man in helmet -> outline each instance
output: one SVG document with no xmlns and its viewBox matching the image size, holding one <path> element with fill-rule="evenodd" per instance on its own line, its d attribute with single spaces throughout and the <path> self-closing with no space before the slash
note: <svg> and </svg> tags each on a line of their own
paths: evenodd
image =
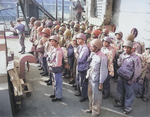
<svg viewBox="0 0 150 117">
<path fill-rule="evenodd" d="M 67 29 L 70 29 L 70 22 L 67 22 L 66 25 Z"/>
<path fill-rule="evenodd" d="M 21 20 L 22 19 L 18 18 L 16 20 L 17 23 L 15 27 L 12 28 L 14 28 L 14 32 L 17 33 L 18 33 L 19 37 L 19 42 L 21 46 L 22 50 L 21 48 L 21 52 L 20 50 L 19 53 L 24 54 L 25 52 L 25 46 L 24 42 L 25 38 L 25 33 L 24 29 L 25 27 L 22 23 L 21 25 Z"/>
<path fill-rule="evenodd" d="M 73 67 L 74 55 L 74 51 L 73 46 L 71 40 L 71 32 L 69 29 L 65 31 L 64 35 L 66 42 L 66 49 L 68 53 L 67 52 L 68 63 L 69 67 L 67 69 L 67 75 L 64 77 L 69 77 L 69 78 L 74 76 L 72 76 L 73 72 Z"/>
<path fill-rule="evenodd" d="M 43 27 L 42 28 L 41 26 L 37 28 L 37 47 L 39 43 L 39 41 L 42 37 L 42 33 Z M 40 55 L 38 53 L 38 58 L 40 65 L 37 67 L 42 67 L 42 64 L 40 59 Z"/>
<path fill-rule="evenodd" d="M 34 26 L 34 22 L 36 21 L 36 18 L 35 17 L 31 17 L 30 19 L 29 26 L 31 30 Z"/>
<path fill-rule="evenodd" d="M 107 63 L 107 57 L 101 52 L 102 44 L 101 40 L 97 39 L 93 39 L 91 42 L 91 53 L 87 61 L 89 62 L 89 68 L 87 72 L 86 78 L 88 78 L 89 79 L 88 88 L 89 107 L 89 109 L 85 111 L 88 113 L 92 113 L 92 117 L 95 117 L 99 115 L 100 114 L 100 110 L 101 106 L 102 96 L 103 84 L 105 80 L 107 77 L 108 72 Z"/>
<path fill-rule="evenodd" d="M 124 41 L 122 40 L 123 34 L 121 31 L 119 31 L 115 33 L 116 40 L 117 41 L 113 42 L 115 48 L 118 52 L 119 53 L 121 54 L 123 51 L 122 44 L 123 46 Z"/>
<path fill-rule="evenodd" d="M 115 55 L 115 50 L 111 47 L 110 43 L 111 45 L 111 41 L 112 42 L 110 37 L 105 37 L 103 40 L 103 46 L 101 50 L 107 57 L 108 61 L 108 72 L 109 72 L 107 77 L 105 81 L 104 82 L 103 95 L 103 99 L 107 99 L 109 97 L 110 91 L 110 78 L 114 76 L 114 69 L 113 62 Z"/>
<path fill-rule="evenodd" d="M 57 24 L 54 28 L 54 35 L 58 35 L 60 26 L 58 25 Z"/>
<path fill-rule="evenodd" d="M 58 34 L 59 40 L 59 46 L 61 47 L 65 47 L 65 44 L 66 40 L 64 38 L 64 33 L 66 29 L 64 28 L 66 27 L 60 27 L 59 30 L 59 36 Z"/>
<path fill-rule="evenodd" d="M 51 36 L 49 40 L 51 44 L 51 46 L 54 48 L 51 48 L 50 53 L 49 51 L 47 60 L 48 64 L 48 67 L 50 71 L 51 72 L 52 72 L 54 80 L 55 85 L 54 86 L 55 90 L 54 91 L 54 95 L 50 95 L 50 98 L 52 98 L 52 102 L 58 101 L 61 100 L 62 96 L 62 72 L 61 74 L 62 70 L 62 64 L 63 54 L 62 50 L 59 46 L 58 43 L 59 45 L 59 37 L 55 35 L 54 35 L 52 36 Z"/>
<path fill-rule="evenodd" d="M 47 19 L 43 19 L 41 23 L 41 25 L 44 29 L 46 24 Z"/>
<path fill-rule="evenodd" d="M 138 33 L 138 30 L 135 28 L 134 27 L 131 31 L 130 38 L 129 37 L 128 41 L 132 41 L 133 42 L 133 46 L 132 51 L 137 53 L 142 54 L 142 45 L 139 43 L 133 40 L 137 37 Z"/>
<path fill-rule="evenodd" d="M 80 33 L 84 33 L 86 29 L 86 27 L 82 25 L 81 25 L 79 29 L 80 31 Z"/>
<path fill-rule="evenodd" d="M 79 24 L 75 24 L 74 27 L 74 35 L 73 36 L 78 34 L 79 32 L 79 26 L 80 28 Z"/>
<path fill-rule="evenodd" d="M 78 46 L 76 36 L 78 35 L 75 35 L 72 40 L 72 44 L 74 52 L 74 58 L 73 67 L 73 71 L 72 76 L 69 82 L 69 84 L 75 84 L 72 86 L 76 88 L 76 71 L 77 61 L 78 55 L 77 50 L 78 52 L 78 48 L 79 44 Z"/>
<path fill-rule="evenodd" d="M 135 53 L 140 59 L 141 61 L 142 73 L 141 74 L 134 84 L 134 89 L 135 97 L 138 98 L 142 98 L 143 94 L 144 86 L 145 75 L 146 77 L 147 66 L 148 64 L 146 58 L 146 54 L 145 56 L 143 52 L 143 54 Z"/>
<path fill-rule="evenodd" d="M 76 18 L 78 22 L 80 21 L 82 14 L 82 7 L 80 1 L 78 0 L 76 6 L 75 5 L 76 14 Z"/>
<path fill-rule="evenodd" d="M 44 55 L 45 48 L 47 46 L 45 46 L 50 36 L 50 29 L 48 28 L 44 28 L 42 31 L 42 37 L 39 42 L 40 48 L 37 46 L 37 50 L 39 53 L 39 57 L 40 55 L 39 59 L 40 57 L 41 68 L 39 68 L 39 70 L 43 70 L 43 72 L 39 73 L 43 76 L 47 76 L 48 74 L 47 66 L 46 57 Z M 43 45 L 44 47 L 42 47 Z"/>
<path fill-rule="evenodd" d="M 41 26 L 37 28 L 37 40 L 40 40 L 42 37 L 42 33 L 43 27 Z"/>
<path fill-rule="evenodd" d="M 91 23 L 88 27 L 88 28 L 92 33 L 93 29 L 93 25 Z"/>
<path fill-rule="evenodd" d="M 61 27 L 65 27 L 66 29 L 66 24 L 65 23 L 61 23 Z"/>
<path fill-rule="evenodd" d="M 37 43 L 36 44 L 37 40 L 36 42 L 37 38 L 37 28 L 41 26 L 41 22 L 37 20 L 37 21 L 34 22 L 34 28 L 32 28 L 32 32 L 29 40 L 33 43 L 31 50 L 31 53 L 34 54 L 35 58 L 36 57 L 38 63 L 38 56 L 36 51 Z"/>
<path fill-rule="evenodd" d="M 93 30 L 91 35 L 92 37 L 92 39 L 98 39 L 98 37 L 101 33 L 100 30 L 96 30 L 98 29 L 94 30 Z"/>
<path fill-rule="evenodd" d="M 58 21 L 54 21 L 53 24 L 52 29 L 51 27 L 51 32 L 53 36 L 54 34 L 54 29 L 56 25 L 59 25 L 59 22 Z"/>
<path fill-rule="evenodd" d="M 103 40 L 103 38 L 109 36 L 109 31 L 106 27 L 106 29 L 103 29 L 102 33 L 98 36 L 98 40 L 99 38 L 102 42 Z"/>
<path fill-rule="evenodd" d="M 52 28 L 53 25 L 53 22 L 52 21 L 48 21 L 45 26 L 45 27 L 50 29 L 51 31 L 51 35 L 53 35 L 53 31 L 52 33 L 53 30 L 53 26 Z"/>
<path fill-rule="evenodd" d="M 123 35 L 124 34 L 120 31 L 119 31 L 115 33 L 116 41 L 111 42 L 114 43 L 110 45 L 116 50 L 116 54 L 114 60 L 114 81 L 117 82 L 118 77 L 117 72 L 118 68 L 119 68 L 117 64 L 117 60 L 119 57 L 119 56 L 123 51 L 123 47 L 122 46 L 124 42 L 122 39 Z"/>
<path fill-rule="evenodd" d="M 76 39 L 77 39 L 77 43 L 78 43 L 80 47 L 79 48 L 77 62 L 77 72 L 78 70 L 77 77 L 77 85 L 78 93 L 75 94 L 75 96 L 82 96 L 82 98 L 78 101 L 82 102 L 86 100 L 87 99 L 87 95 L 88 81 L 86 78 L 86 74 L 88 67 L 87 59 L 89 55 L 89 50 L 85 43 L 86 39 L 86 35 L 82 33 L 78 33 Z M 82 91 L 81 89 L 82 86 Z"/>
<path fill-rule="evenodd" d="M 133 43 L 130 41 L 125 41 L 124 45 L 123 43 L 124 51 L 120 56 L 118 60 L 118 66 L 120 66 L 120 67 L 117 72 L 119 76 L 117 84 L 117 96 L 116 103 L 113 105 L 116 107 L 124 107 L 124 114 L 127 114 L 131 112 L 133 108 L 133 101 L 135 96 L 134 95 L 134 88 L 133 90 L 134 83 L 139 76 L 140 76 L 141 72 L 141 62 L 139 57 L 133 52 L 132 51 Z"/>
<path fill-rule="evenodd" d="M 147 67 L 145 71 L 146 71 L 146 76 L 144 80 L 144 84 L 143 95 L 142 97 L 144 102 L 148 101 L 150 97 L 150 92 L 149 94 L 150 90 L 150 45 L 146 45 L 146 50 L 142 55 L 145 57 L 146 61 L 146 65 Z"/>
<path fill-rule="evenodd" d="M 70 21 L 70 28 L 72 37 L 73 39 L 74 31 L 74 26 L 75 24 L 73 20 L 71 23 Z"/>
<path fill-rule="evenodd" d="M 91 37 L 91 31 L 87 29 L 87 31 L 86 29 L 84 33 L 86 36 L 86 43 L 87 45 L 90 44 L 91 40 L 92 42 Z"/>
</svg>

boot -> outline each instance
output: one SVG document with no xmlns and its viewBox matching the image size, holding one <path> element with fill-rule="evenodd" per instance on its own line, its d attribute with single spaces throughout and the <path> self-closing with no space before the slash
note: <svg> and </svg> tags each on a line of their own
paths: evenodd
<svg viewBox="0 0 150 117">
<path fill-rule="evenodd" d="M 68 68 L 67 70 L 66 74 L 67 73 L 64 77 L 65 78 L 70 78 L 70 72 Z"/>
<path fill-rule="evenodd" d="M 48 73 L 44 73 L 42 74 L 40 75 L 42 76 L 48 76 Z"/>
<path fill-rule="evenodd" d="M 23 50 L 23 46 L 20 52 L 19 50 L 18 53 L 21 53 Z"/>
<path fill-rule="evenodd" d="M 25 47 L 23 47 L 23 49 L 21 53 L 22 54 L 26 53 L 25 52 Z"/>
</svg>

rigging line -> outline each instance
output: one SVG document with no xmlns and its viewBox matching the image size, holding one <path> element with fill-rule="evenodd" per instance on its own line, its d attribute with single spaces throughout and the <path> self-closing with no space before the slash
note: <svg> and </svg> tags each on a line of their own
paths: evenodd
<svg viewBox="0 0 150 117">
<path fill-rule="evenodd" d="M 5 8 L 2 2 L 0 1 L 1 6 L 4 8 Z M 10 12 L 17 16 L 15 13 L 9 10 L 9 12 Z M 7 12 L 6 10 L 5 12 Z M 14 4 L 15 4 L 15 3 L 14 2 Z"/>
</svg>

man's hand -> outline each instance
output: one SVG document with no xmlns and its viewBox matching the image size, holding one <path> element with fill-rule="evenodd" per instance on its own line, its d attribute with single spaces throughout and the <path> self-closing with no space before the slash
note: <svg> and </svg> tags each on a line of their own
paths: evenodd
<svg viewBox="0 0 150 117">
<path fill-rule="evenodd" d="M 143 78 L 140 78 L 138 81 L 139 84 L 143 84 L 144 80 Z"/>
<path fill-rule="evenodd" d="M 128 82 L 127 80 L 127 84 L 131 85 L 133 82 L 134 81 L 129 80 Z"/>
<path fill-rule="evenodd" d="M 102 91 L 103 89 L 103 84 L 101 83 L 99 83 L 99 90 Z"/>
</svg>

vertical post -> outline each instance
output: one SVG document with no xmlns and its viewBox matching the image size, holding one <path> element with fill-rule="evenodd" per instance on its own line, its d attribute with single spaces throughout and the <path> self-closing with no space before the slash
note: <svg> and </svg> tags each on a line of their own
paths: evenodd
<svg viewBox="0 0 150 117">
<path fill-rule="evenodd" d="M 71 2 L 71 12 L 70 19 L 73 20 L 73 2 L 74 1 L 70 0 Z"/>
<path fill-rule="evenodd" d="M 55 0 L 55 13 L 56 17 L 55 17 L 57 21 L 57 0 Z"/>
<path fill-rule="evenodd" d="M 19 5 L 17 2 L 17 18 L 19 18 L 19 7 L 18 9 Z"/>
<path fill-rule="evenodd" d="M 23 14 L 24 20 L 25 20 L 28 32 L 28 34 L 30 34 L 30 30 L 29 27 L 26 16 L 23 6 L 23 4 L 21 0 L 18 0 L 18 2 L 21 8 Z"/>
<path fill-rule="evenodd" d="M 64 20 L 64 0 L 62 0 L 62 24 Z"/>
</svg>

